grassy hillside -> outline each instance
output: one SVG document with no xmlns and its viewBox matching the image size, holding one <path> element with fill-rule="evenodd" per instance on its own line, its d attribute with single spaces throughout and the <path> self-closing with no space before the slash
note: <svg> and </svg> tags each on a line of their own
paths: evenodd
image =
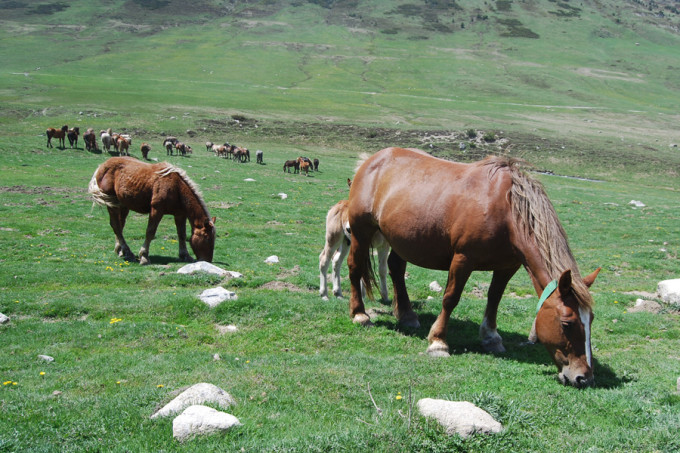
<svg viewBox="0 0 680 453">
<path fill-rule="evenodd" d="M 284 120 L 294 129 L 305 129 L 308 123 L 359 124 L 368 127 L 461 131 L 472 128 L 502 132 L 518 141 L 513 150 L 544 168 L 590 177 L 628 179 L 633 174 L 677 178 L 678 149 L 677 100 L 680 67 L 677 2 L 627 2 L 499 1 L 495 2 L 451 1 L 396 2 L 368 0 L 364 1 L 230 2 L 193 2 L 188 12 L 179 1 L 132 1 L 48 3 L 36 2 L 7 2 L 0 38 L 2 119 L 13 128 L 19 122 L 38 131 L 59 122 L 73 123 L 79 111 L 91 116 L 77 119 L 97 128 L 112 123 L 134 126 L 147 120 L 155 125 L 173 116 L 215 119 L 241 113 L 260 120 Z M 434 142 L 450 154 L 457 149 L 458 139 Z M 195 124 L 169 126 L 178 134 Z M 620 160 L 629 171 L 622 171 L 614 161 Z"/>
</svg>

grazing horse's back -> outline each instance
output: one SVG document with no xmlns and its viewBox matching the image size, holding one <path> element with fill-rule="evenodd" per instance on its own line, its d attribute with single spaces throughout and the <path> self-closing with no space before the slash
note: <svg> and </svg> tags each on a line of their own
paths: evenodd
<svg viewBox="0 0 680 453">
<path fill-rule="evenodd" d="M 477 254 L 469 259 L 479 261 L 477 268 L 486 268 L 494 261 L 507 260 L 512 253 L 511 245 L 507 242 L 508 230 L 510 207 L 506 197 L 512 183 L 510 175 L 501 169 L 492 173 L 487 160 L 469 165 L 436 159 L 421 151 L 390 148 L 369 158 L 359 169 L 350 190 L 350 223 L 357 222 L 372 224 L 386 236 L 393 249 L 405 260 L 422 267 L 440 270 L 449 270 L 454 252 L 467 250 L 471 242 L 490 241 L 494 242 L 493 251 L 482 256 Z M 489 216 L 478 215 L 492 206 L 502 221 L 489 222 Z M 443 187 L 445 181 L 455 180 L 457 184 L 447 184 Z"/>
</svg>

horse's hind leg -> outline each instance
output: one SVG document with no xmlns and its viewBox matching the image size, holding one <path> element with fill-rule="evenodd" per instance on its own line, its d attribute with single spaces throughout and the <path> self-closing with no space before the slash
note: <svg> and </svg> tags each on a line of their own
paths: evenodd
<svg viewBox="0 0 680 453">
<path fill-rule="evenodd" d="M 151 241 L 155 238 L 156 231 L 159 223 L 162 218 L 163 214 L 156 209 L 152 207 L 150 213 L 146 231 L 145 240 L 140 250 L 139 258 L 140 260 L 140 264 L 145 265 L 150 263 L 149 258 L 149 249 Z"/>
<path fill-rule="evenodd" d="M 123 235 L 123 231 L 129 210 L 126 208 L 114 208 L 108 207 L 110 219 L 110 224 L 114 232 L 115 240 L 114 253 L 128 261 L 134 261 L 135 259 L 134 255 L 131 251 L 126 242 Z"/>
<path fill-rule="evenodd" d="M 187 220 L 186 217 L 180 216 L 175 216 L 175 222 L 177 231 L 179 247 L 179 257 L 181 261 L 188 262 L 194 262 L 187 249 L 186 240 L 186 224 Z"/>
<path fill-rule="evenodd" d="M 405 283 L 405 272 L 407 263 L 393 249 L 389 254 L 387 261 L 394 289 L 394 296 L 392 304 L 393 312 L 400 324 L 406 327 L 419 328 L 420 326 L 416 313 L 413 311 L 409 296 L 408 296 Z"/>
<path fill-rule="evenodd" d="M 488 299 L 484 317 L 479 330 L 481 340 L 483 349 L 488 352 L 497 353 L 505 352 L 502 339 L 497 330 L 497 310 L 504 291 L 509 281 L 516 272 L 519 267 L 511 269 L 494 271 L 488 294 Z"/>
<path fill-rule="evenodd" d="M 351 284 L 350 309 L 350 316 L 355 323 L 359 323 L 365 326 L 371 326 L 372 322 L 365 312 L 365 308 L 362 296 L 361 284 L 364 277 L 370 274 L 370 249 L 371 239 L 375 231 L 363 232 L 364 236 L 357 235 L 358 228 L 353 224 L 350 250 L 348 258 L 349 276 Z"/>
</svg>

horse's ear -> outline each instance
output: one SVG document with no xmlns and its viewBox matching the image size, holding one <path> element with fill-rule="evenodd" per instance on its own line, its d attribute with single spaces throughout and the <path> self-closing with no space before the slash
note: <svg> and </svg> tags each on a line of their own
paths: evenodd
<svg viewBox="0 0 680 453">
<path fill-rule="evenodd" d="M 572 281 L 571 270 L 569 269 L 563 272 L 559 279 L 559 283 L 558 284 L 560 293 L 564 294 L 568 293 L 571 289 Z"/>
<path fill-rule="evenodd" d="M 214 225 L 216 221 L 216 217 L 214 215 L 211 219 L 211 223 Z"/>
<path fill-rule="evenodd" d="M 593 283 L 598 275 L 602 267 L 598 267 L 594 272 L 587 276 L 583 279 L 584 284 L 589 288 L 590 288 Z"/>
<path fill-rule="evenodd" d="M 351 189 L 352 181 L 349 177 L 347 180 L 348 187 L 350 187 Z"/>
</svg>

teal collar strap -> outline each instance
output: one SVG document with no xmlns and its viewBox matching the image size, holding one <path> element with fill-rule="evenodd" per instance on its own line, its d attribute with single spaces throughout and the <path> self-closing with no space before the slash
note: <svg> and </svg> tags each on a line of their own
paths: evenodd
<svg viewBox="0 0 680 453">
<path fill-rule="evenodd" d="M 550 296 L 556 289 L 558 285 L 557 280 L 552 280 L 545 288 L 542 293 L 537 306 L 536 310 L 537 314 L 543 304 Z"/>
</svg>

